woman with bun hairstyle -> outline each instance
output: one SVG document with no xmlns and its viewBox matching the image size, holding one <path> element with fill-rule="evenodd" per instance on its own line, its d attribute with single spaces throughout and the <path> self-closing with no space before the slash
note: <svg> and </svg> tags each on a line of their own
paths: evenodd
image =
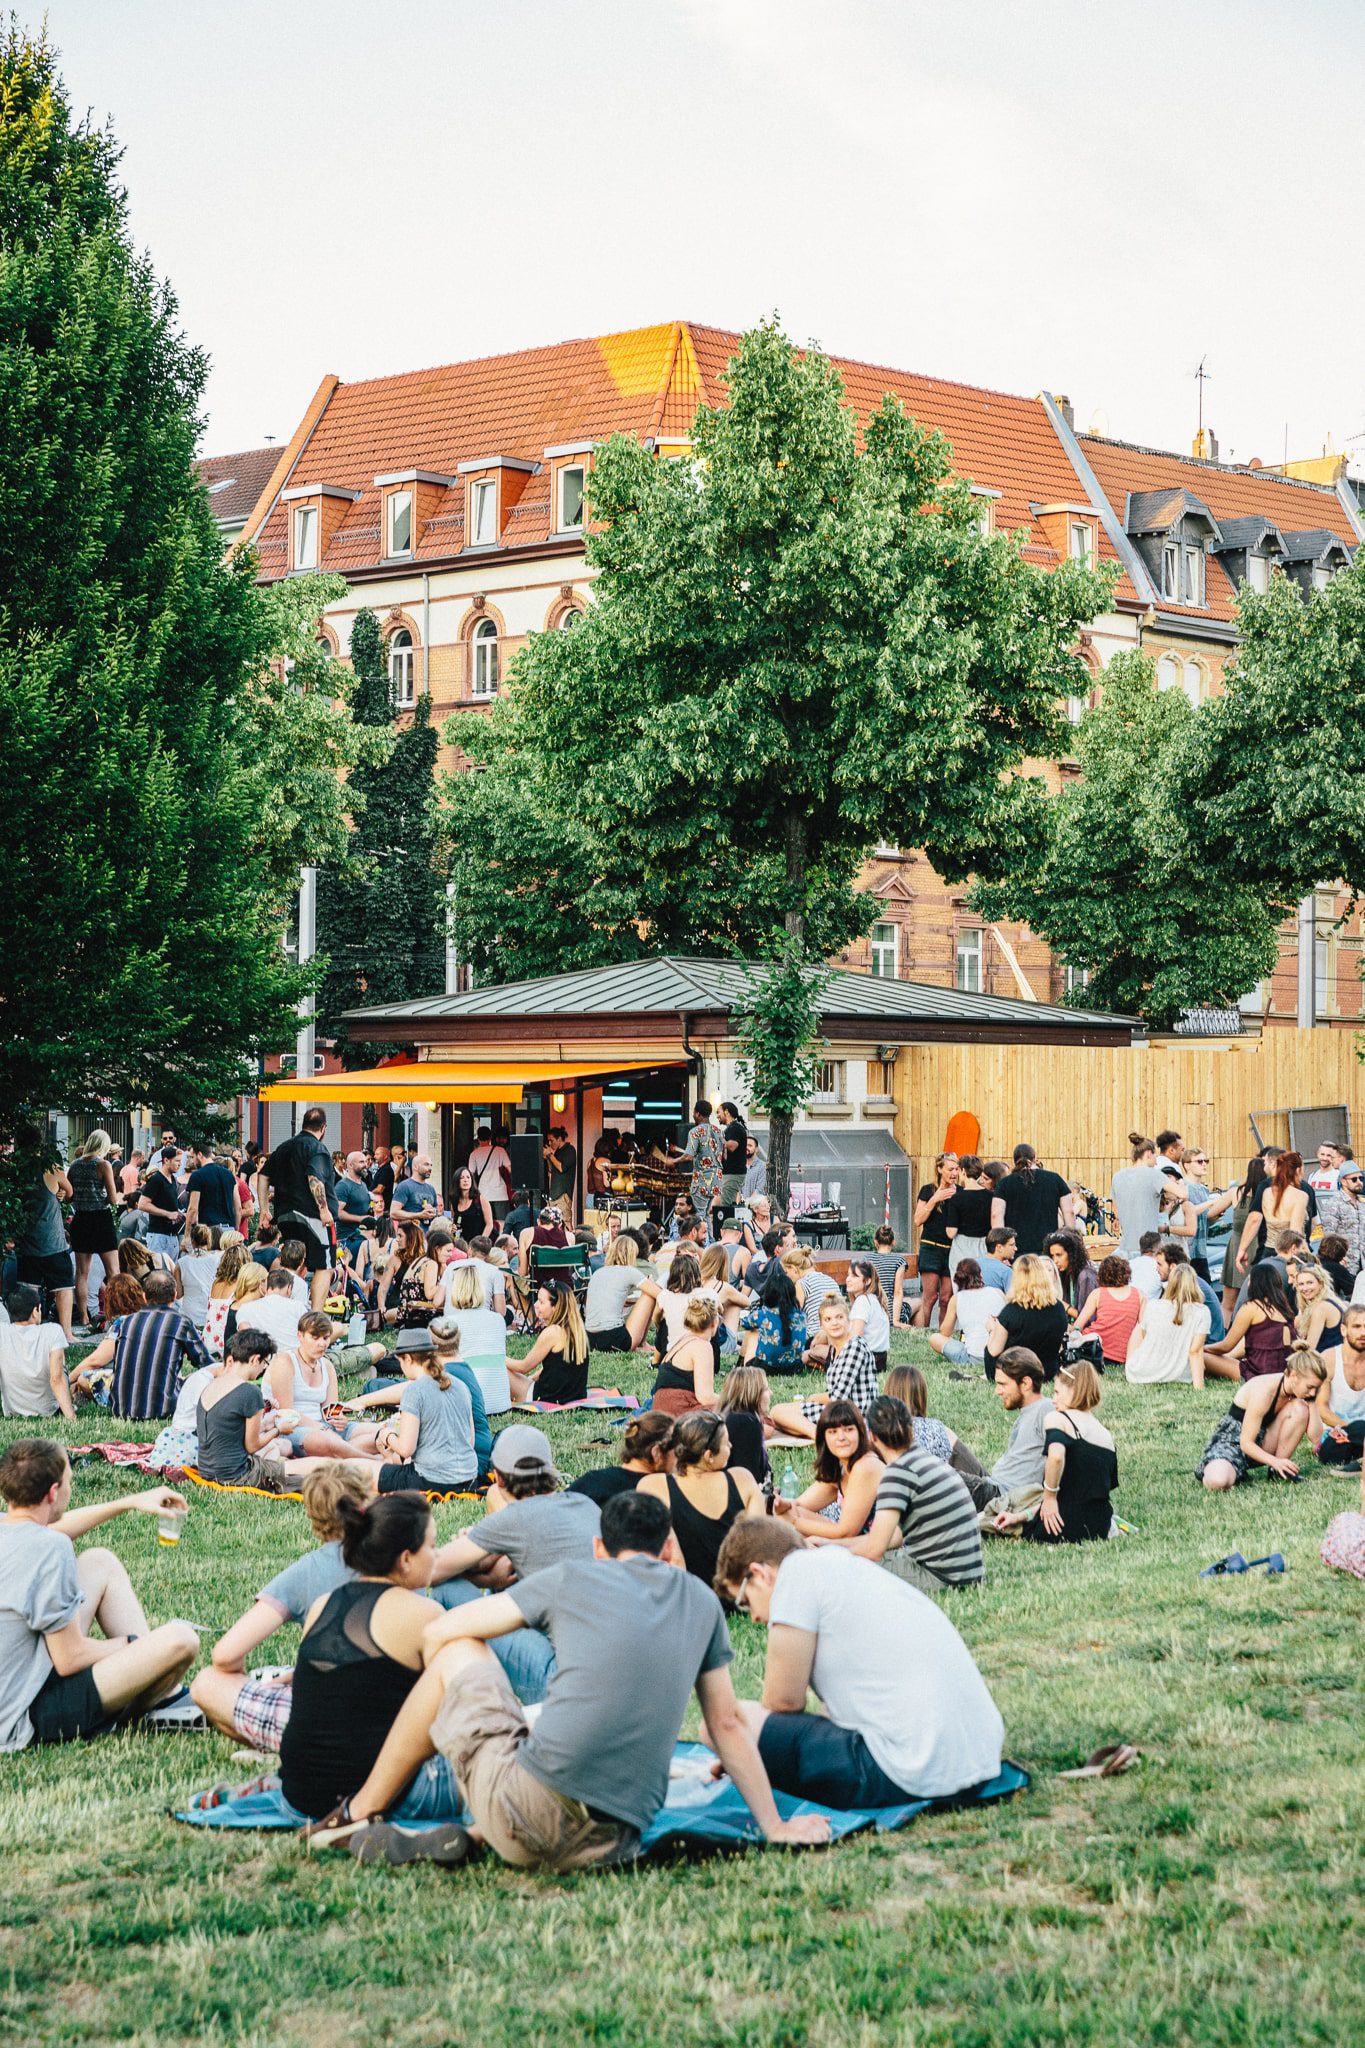
<svg viewBox="0 0 1365 2048">
<path fill-rule="evenodd" d="M 403 1490 L 363 1503 L 345 1491 L 336 1500 L 343 1561 L 352 1577 L 314 1600 L 307 1616 L 295 1666 L 292 1707 L 280 1743 L 281 1790 L 295 1812 L 315 1821 L 333 1814 L 367 1778 L 395 1718 L 423 1670 L 422 1637 L 436 1613 L 427 1597 L 437 1549 L 431 1509 L 420 1493 Z M 457 1819 L 462 1807 L 452 1771 L 444 1757 L 434 1756 L 420 1769 L 391 1818 L 401 1824 Z"/>
</svg>

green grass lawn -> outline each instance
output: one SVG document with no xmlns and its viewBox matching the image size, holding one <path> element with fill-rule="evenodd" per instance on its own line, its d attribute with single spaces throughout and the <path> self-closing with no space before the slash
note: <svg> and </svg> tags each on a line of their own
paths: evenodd
<svg viewBox="0 0 1365 2048">
<path fill-rule="evenodd" d="M 166 1819 L 167 1808 L 228 1770 L 227 1740 L 138 1736 L 0 1760 L 0 2041 L 281 2044 L 593 2042 L 783 2044 L 1219 2044 L 1359 2043 L 1365 2036 L 1360 1897 L 1365 1889 L 1365 1750 L 1361 1679 L 1365 1587 L 1326 1571 L 1316 1553 L 1328 1518 L 1357 1500 L 1357 1484 L 1313 1472 L 1299 1488 L 1256 1483 L 1219 1499 L 1201 1493 L 1190 1471 L 1229 1389 L 1129 1388 L 1109 1376 L 1102 1414 L 1118 1438 L 1122 1511 L 1136 1535 L 1063 1553 L 996 1543 L 985 1587 L 945 1598 L 1005 1716 L 1008 1752 L 1034 1773 L 1032 1791 L 991 1811 L 953 1813 L 817 1854 L 760 1853 L 704 1864 L 564 1879 L 515 1875 L 487 1862 L 459 1872 L 362 1870 L 344 1856 L 306 1860 L 293 1839 L 199 1835 Z M 219 1629 L 310 1539 L 300 1506 L 194 1492 L 188 1534 L 174 1552 L 158 1548 L 153 1521 L 127 1517 L 110 1532 L 157 1621 L 179 1614 Z M 933 1410 L 991 1460 L 1006 1423 L 989 1388 L 952 1383 L 922 1341 L 900 1335 L 895 1346 L 929 1372 Z M 566 1470 L 614 1460 L 620 1435 L 585 1413 L 550 1426 Z M 1140 1744 L 1144 1761 L 1121 1779 L 1061 1783 L 1056 1774 L 1117 1737 Z M 1231 1550 L 1285 1553 L 1286 1577 L 1201 1582 L 1198 1567 Z M 733 1620 L 737 1690 L 758 1694 L 763 1631 Z M 105 1466 L 78 1472 L 76 1502 L 107 1497 L 134 1483 Z M 472 1518 L 468 1507 L 437 1510 L 442 1536 Z M 103 1417 L 78 1428 L 84 1441 L 119 1431 Z M 264 1656 L 284 1662 L 293 1637 L 279 1635 Z M 618 1382 L 642 1391 L 647 1376 L 631 1366 Z"/>
</svg>

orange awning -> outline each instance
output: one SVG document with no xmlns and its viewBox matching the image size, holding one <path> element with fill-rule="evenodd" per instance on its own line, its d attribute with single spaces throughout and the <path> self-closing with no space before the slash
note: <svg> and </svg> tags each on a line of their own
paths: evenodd
<svg viewBox="0 0 1365 2048">
<path fill-rule="evenodd" d="M 580 1079 L 598 1079 L 638 1070 L 639 1066 L 682 1065 L 686 1062 L 632 1061 L 619 1057 L 605 1062 L 571 1062 L 533 1059 L 515 1060 L 426 1061 L 391 1064 L 375 1068 L 316 1075 L 310 1079 L 287 1078 L 265 1083 L 256 1092 L 262 1100 L 307 1101 L 323 1106 L 333 1103 L 412 1102 L 466 1104 L 509 1099 L 532 1084 L 565 1085 Z"/>
</svg>

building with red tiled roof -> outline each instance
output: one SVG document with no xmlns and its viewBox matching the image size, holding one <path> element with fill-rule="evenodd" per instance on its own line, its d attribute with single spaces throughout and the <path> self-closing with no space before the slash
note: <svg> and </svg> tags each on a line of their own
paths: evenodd
<svg viewBox="0 0 1365 2048">
<path fill-rule="evenodd" d="M 590 598 L 582 518 L 594 445 L 616 432 L 636 436 L 662 459 L 687 455 L 696 407 L 724 404 L 724 371 L 741 338 L 734 332 L 679 321 L 349 384 L 325 377 L 286 448 L 261 451 L 259 495 L 243 525 L 265 581 L 313 568 L 344 574 L 349 593 L 326 611 L 322 632 L 344 658 L 355 611 L 368 605 L 384 622 L 399 706 L 427 692 L 449 759 L 460 762 L 462 721 L 483 714 L 529 633 L 572 625 Z M 1141 646 L 1153 654 L 1161 687 L 1183 687 L 1196 701 L 1215 689 L 1236 640 L 1236 588 L 1279 569 L 1309 587 L 1348 560 L 1365 529 L 1347 490 L 1075 433 L 1066 399 L 1018 396 L 833 356 L 860 423 L 891 393 L 920 424 L 943 432 L 990 528 L 1017 534 L 1027 559 L 1047 568 L 1070 556 L 1116 565 L 1114 607 L 1082 636 L 1081 648 L 1098 688 L 1104 665 L 1121 648 Z M 1068 988 L 1068 969 L 1030 932 L 982 925 L 918 854 L 881 848 L 865 879 L 884 907 L 870 937 L 844 957 L 901 978 L 1056 1001 Z M 1323 1006 L 1347 1022 L 1360 1020 L 1359 987 L 1341 937 L 1343 965 Z M 1297 937 L 1289 937 L 1281 974 L 1265 995 L 1267 1015 L 1292 1014 Z"/>
<path fill-rule="evenodd" d="M 230 455 L 202 458 L 194 466 L 208 493 L 212 509 L 226 549 L 238 540 L 248 519 L 255 509 L 272 476 L 281 452 L 278 447 L 269 446 Z"/>
</svg>

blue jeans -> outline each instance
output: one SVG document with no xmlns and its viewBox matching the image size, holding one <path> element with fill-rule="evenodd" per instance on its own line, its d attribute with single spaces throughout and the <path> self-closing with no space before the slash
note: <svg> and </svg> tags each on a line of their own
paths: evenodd
<svg viewBox="0 0 1365 2048">
<path fill-rule="evenodd" d="M 554 1651 L 549 1639 L 539 1630 L 522 1628 L 489 1641 L 488 1646 L 499 1660 L 516 1695 L 526 1705 L 544 1700 L 555 1666 Z M 449 1610 L 485 1596 L 483 1590 L 463 1579 L 457 1578 L 429 1588 L 430 1596 L 444 1608 Z"/>
<path fill-rule="evenodd" d="M 149 1231 L 145 1240 L 146 1247 L 150 1252 L 164 1254 L 173 1259 L 178 1258 L 181 1249 L 179 1236 Z"/>
<path fill-rule="evenodd" d="M 422 1766 L 397 1805 L 387 1816 L 397 1822 L 411 1825 L 460 1820 L 464 1812 L 464 1804 L 459 1793 L 452 1767 L 444 1756 L 436 1754 Z"/>
<path fill-rule="evenodd" d="M 364 1383 L 360 1391 L 362 1395 L 367 1395 L 405 1384 L 402 1374 L 395 1375 L 372 1377 Z"/>
</svg>

